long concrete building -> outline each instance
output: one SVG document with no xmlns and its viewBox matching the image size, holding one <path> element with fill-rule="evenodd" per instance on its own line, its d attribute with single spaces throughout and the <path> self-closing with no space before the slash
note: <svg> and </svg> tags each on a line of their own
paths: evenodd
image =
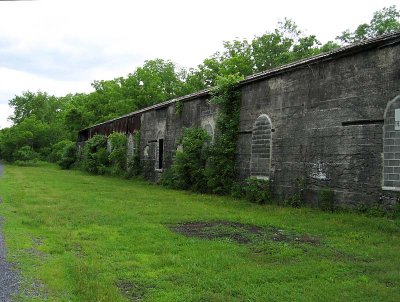
<svg viewBox="0 0 400 302">
<path fill-rule="evenodd" d="M 283 198 L 295 190 L 296 182 L 300 179 L 306 182 L 305 194 L 311 203 L 320 189 L 327 187 L 333 189 L 337 204 L 355 205 L 377 202 L 394 203 L 400 190 L 400 32 L 369 40 L 250 76 L 240 83 L 239 88 L 241 95 L 240 126 L 236 157 L 238 180 L 252 176 L 270 179 L 276 198 Z M 203 127 L 210 135 L 214 136 L 217 108 L 209 102 L 211 89 L 199 92 L 158 104 L 82 130 L 78 139 L 81 143 L 97 134 L 107 135 L 115 131 L 125 133 L 129 138 L 130 153 L 135 148 L 132 134 L 141 131 L 141 161 L 152 169 L 146 176 L 154 181 L 171 165 L 185 127 Z M 176 102 L 184 104 L 182 114 L 177 114 Z"/>
</svg>

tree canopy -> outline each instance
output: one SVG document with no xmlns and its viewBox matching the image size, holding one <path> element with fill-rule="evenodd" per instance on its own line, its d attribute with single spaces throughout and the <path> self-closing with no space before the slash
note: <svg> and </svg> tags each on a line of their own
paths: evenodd
<svg viewBox="0 0 400 302">
<path fill-rule="evenodd" d="M 400 31 L 400 13 L 395 6 L 391 6 L 387 8 L 386 7 L 374 13 L 372 18 L 369 24 L 365 23 L 361 24 L 353 31 L 347 30 L 341 33 L 342 34 L 336 38 L 343 43 L 341 44 L 349 44 L 359 42 L 363 40 L 394 32 Z"/>
</svg>

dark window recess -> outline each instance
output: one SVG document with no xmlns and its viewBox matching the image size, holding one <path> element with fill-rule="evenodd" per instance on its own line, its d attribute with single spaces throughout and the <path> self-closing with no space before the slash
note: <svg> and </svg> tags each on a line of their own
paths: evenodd
<svg viewBox="0 0 400 302">
<path fill-rule="evenodd" d="M 378 120 L 360 120 L 350 121 L 342 122 L 342 126 L 346 126 L 361 125 L 379 124 L 383 124 L 384 122 L 383 118 Z"/>
<path fill-rule="evenodd" d="M 158 169 L 162 169 L 163 167 L 163 147 L 164 149 L 163 139 L 159 139 L 159 143 L 158 150 L 159 148 L 158 161 Z"/>
</svg>

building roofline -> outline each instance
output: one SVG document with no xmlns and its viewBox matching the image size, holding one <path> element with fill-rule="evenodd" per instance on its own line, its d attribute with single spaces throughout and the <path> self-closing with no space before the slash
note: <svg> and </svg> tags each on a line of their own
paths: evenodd
<svg viewBox="0 0 400 302">
<path fill-rule="evenodd" d="M 378 37 L 366 40 L 317 55 L 291 63 L 283 65 L 279 67 L 271 69 L 248 76 L 244 80 L 240 81 L 239 86 L 243 86 L 247 84 L 268 78 L 293 70 L 314 64 L 346 56 L 369 49 L 380 47 L 388 46 L 400 43 L 400 32 L 396 32 L 390 34 L 382 35 Z M 162 108 L 179 101 L 185 101 L 209 95 L 213 88 L 209 88 L 200 91 L 176 98 L 141 109 L 116 118 L 93 125 L 80 130 L 79 132 L 90 129 L 95 127 L 113 122 L 117 120 L 136 115 L 148 111 Z"/>
</svg>

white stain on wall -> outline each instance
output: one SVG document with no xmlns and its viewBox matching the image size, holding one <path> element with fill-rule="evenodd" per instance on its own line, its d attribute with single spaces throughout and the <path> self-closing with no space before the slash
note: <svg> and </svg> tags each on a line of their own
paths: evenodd
<svg viewBox="0 0 400 302">
<path fill-rule="evenodd" d="M 317 162 L 312 164 L 310 177 L 314 179 L 321 180 L 327 180 L 327 169 L 326 164 L 322 161 L 318 160 Z"/>
</svg>

